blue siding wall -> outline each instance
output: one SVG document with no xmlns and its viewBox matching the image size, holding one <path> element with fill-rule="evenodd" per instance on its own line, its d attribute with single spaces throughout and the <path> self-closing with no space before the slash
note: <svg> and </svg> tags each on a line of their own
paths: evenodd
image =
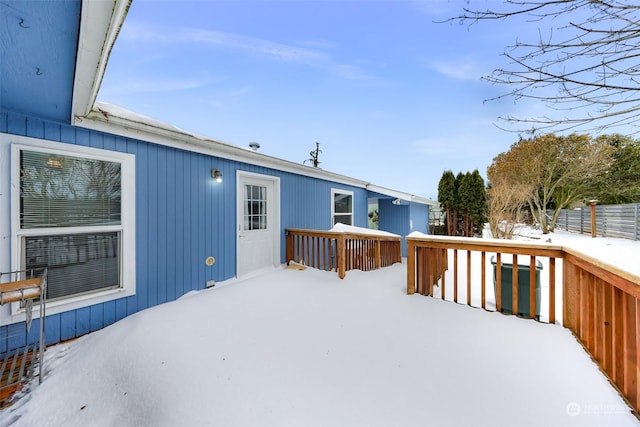
<svg viewBox="0 0 640 427">
<path fill-rule="evenodd" d="M 378 199 L 379 225 L 379 229 L 397 234 L 403 236 L 402 245 L 402 256 L 407 256 L 406 243 L 404 237 L 413 231 L 418 231 L 424 233 L 428 233 L 428 225 L 429 211 L 427 205 L 413 202 L 407 202 L 403 201 L 401 205 L 394 205 L 391 199 Z"/>
<path fill-rule="evenodd" d="M 203 289 L 207 280 L 221 281 L 236 275 L 236 170 L 279 176 L 281 185 L 281 260 L 284 261 L 284 228 L 327 229 L 331 228 L 331 187 L 354 192 L 354 221 L 356 226 L 367 227 L 367 193 L 365 189 L 224 159 L 75 127 L 66 124 L 46 121 L 10 112 L 0 112 L 0 132 L 5 133 L 134 154 L 136 161 L 136 295 L 47 317 L 46 340 L 50 344 L 69 339 L 100 329 L 140 310 L 175 299 L 191 290 Z M 15 338 L 10 342 L 1 339 L 14 331 L 25 330 L 23 323 L 0 327 L 0 351 L 24 345 L 27 337 Z M 221 184 L 211 179 L 211 168 L 219 168 L 225 178 Z M 217 259 L 213 267 L 207 267 L 204 261 L 210 255 Z M 10 265 L 0 265 L 0 272 L 9 270 Z M 10 231 L 2 229 L 2 235 L 9 235 Z"/>
<path fill-rule="evenodd" d="M 416 231 L 427 234 L 429 233 L 429 229 L 428 225 L 429 221 L 429 207 L 428 205 L 412 202 L 410 204 L 410 221 L 412 228 L 408 231 L 411 232 Z"/>
<path fill-rule="evenodd" d="M 406 256 L 406 244 L 404 237 L 408 234 L 409 226 L 409 205 L 405 204 L 395 205 L 392 203 L 392 199 L 379 199 L 378 204 L 378 213 L 379 221 L 378 225 L 379 229 L 385 231 L 397 234 L 403 237 L 402 244 L 402 256 Z"/>
</svg>

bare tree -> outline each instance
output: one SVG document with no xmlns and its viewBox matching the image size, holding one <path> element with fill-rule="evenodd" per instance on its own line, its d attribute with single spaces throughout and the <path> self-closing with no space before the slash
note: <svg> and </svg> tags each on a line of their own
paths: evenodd
<svg viewBox="0 0 640 427">
<path fill-rule="evenodd" d="M 500 239 L 512 239 L 517 226 L 522 223 L 523 213 L 523 209 L 527 204 L 532 191 L 530 185 L 518 183 L 514 184 L 499 176 L 494 178 L 489 189 L 487 191 L 487 205 L 489 226 L 493 237 Z"/>
<path fill-rule="evenodd" d="M 319 158 L 319 154 L 323 152 L 319 148 L 320 143 L 316 141 L 316 149 L 311 151 L 310 150 L 309 156 L 310 154 L 310 158 L 304 161 L 303 164 L 307 163 L 305 162 L 310 162 L 314 167 L 318 167 L 320 163 Z"/>
<path fill-rule="evenodd" d="M 550 0 L 505 0 L 501 10 L 474 10 L 470 7 L 464 9 L 462 14 L 450 19 L 473 24 L 483 21 L 499 21 L 525 16 L 529 23 L 538 27 L 538 39 L 530 41 L 516 40 L 514 44 L 506 47 L 504 54 L 511 64 L 510 68 L 498 69 L 484 79 L 493 83 L 508 85 L 510 91 L 490 100 L 511 97 L 517 100 L 525 98 L 546 103 L 555 113 L 541 117 L 522 118 L 510 116 L 498 118 L 521 128 L 530 126 L 535 130 L 551 130 L 559 132 L 579 127 L 600 131 L 604 129 L 627 125 L 633 127 L 632 133 L 639 132 L 637 120 L 640 109 L 640 5 L 624 0 Z"/>
</svg>

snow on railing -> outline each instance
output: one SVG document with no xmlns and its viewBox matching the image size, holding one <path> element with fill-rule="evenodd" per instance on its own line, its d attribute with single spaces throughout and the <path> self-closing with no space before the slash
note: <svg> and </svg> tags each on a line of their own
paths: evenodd
<svg viewBox="0 0 640 427">
<path fill-rule="evenodd" d="M 640 277 L 569 247 L 541 243 L 434 236 L 428 236 L 417 233 L 407 236 L 407 293 L 427 295 L 507 314 L 515 313 L 522 317 L 556 324 L 556 319 L 573 333 L 636 412 L 640 411 L 640 285 Z"/>
<path fill-rule="evenodd" d="M 340 278 L 344 278 L 346 271 L 356 269 L 367 271 L 391 265 L 401 261 L 401 237 L 391 233 L 337 224 L 334 228 L 328 231 L 299 229 L 286 229 L 286 263 L 288 264 L 292 261 L 313 268 L 337 272 Z"/>
</svg>

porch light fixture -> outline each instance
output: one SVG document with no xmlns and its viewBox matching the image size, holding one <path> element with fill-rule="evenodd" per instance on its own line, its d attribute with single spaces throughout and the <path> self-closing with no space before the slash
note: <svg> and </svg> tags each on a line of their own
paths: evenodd
<svg viewBox="0 0 640 427">
<path fill-rule="evenodd" d="M 212 169 L 211 174 L 212 178 L 215 179 L 216 182 L 221 183 L 222 181 L 222 174 L 220 170 L 216 169 Z"/>
</svg>

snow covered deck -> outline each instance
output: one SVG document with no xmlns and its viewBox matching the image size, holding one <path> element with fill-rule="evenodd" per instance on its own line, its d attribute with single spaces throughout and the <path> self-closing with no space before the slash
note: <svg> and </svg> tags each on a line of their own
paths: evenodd
<svg viewBox="0 0 640 427">
<path fill-rule="evenodd" d="M 156 426 L 194 425 L 255 426 L 428 426 L 639 426 L 639 421 L 567 328 L 476 309 L 433 298 L 406 295 L 406 263 L 367 272 L 353 270 L 341 281 L 335 273 L 313 269 L 299 270 L 284 269 L 240 281 L 227 282 L 144 311 L 76 341 L 50 348 L 48 371 L 44 382 L 9 411 L 0 412 L 0 424 L 65 426 L 151 425 Z"/>
</svg>

